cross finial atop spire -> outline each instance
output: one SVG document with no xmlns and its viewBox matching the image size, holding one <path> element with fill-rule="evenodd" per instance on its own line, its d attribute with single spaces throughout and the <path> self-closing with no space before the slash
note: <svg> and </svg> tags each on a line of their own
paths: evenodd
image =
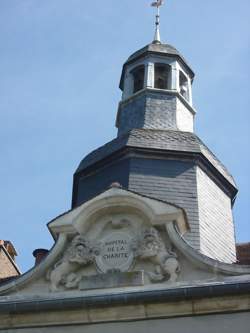
<svg viewBox="0 0 250 333">
<path fill-rule="evenodd" d="M 155 25 L 156 25 L 155 29 L 155 33 L 153 43 L 158 44 L 162 43 L 161 42 L 160 37 L 160 7 L 164 4 L 163 0 L 156 0 L 158 1 L 154 1 L 151 5 L 152 7 L 156 7 L 157 9 L 156 20 Z"/>
</svg>

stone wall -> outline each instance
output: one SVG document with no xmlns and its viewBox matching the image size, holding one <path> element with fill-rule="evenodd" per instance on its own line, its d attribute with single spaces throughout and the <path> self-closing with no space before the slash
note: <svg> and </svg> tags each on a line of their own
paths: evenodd
<svg viewBox="0 0 250 333">
<path fill-rule="evenodd" d="M 130 321 L 111 323 L 104 323 L 84 325 L 61 326 L 53 327 L 13 329 L 4 330 L 1 332 L 16 333 L 61 333 L 65 332 L 78 333 L 98 333 L 102 332 L 109 333 L 125 333 L 129 332 L 138 333 L 161 333 L 165 332 L 178 333 L 182 332 L 189 333 L 209 333 L 213 332 L 228 333 L 232 333 L 236 332 L 241 333 L 249 333 L 250 319 L 249 312 L 245 313 L 234 313 L 217 315 L 185 317 L 183 318 L 161 319 L 137 321 Z M 41 316 L 41 321 L 46 322 L 46 317 Z"/>
<path fill-rule="evenodd" d="M 0 247 L 0 280 L 9 277 L 18 275 L 17 271 L 13 265 L 10 259 L 6 253 L 3 249 L 4 248 Z"/>
</svg>

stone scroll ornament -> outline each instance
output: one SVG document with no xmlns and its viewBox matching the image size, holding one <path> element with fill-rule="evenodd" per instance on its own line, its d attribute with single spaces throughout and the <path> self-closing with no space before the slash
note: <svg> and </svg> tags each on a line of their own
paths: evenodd
<svg viewBox="0 0 250 333">
<path fill-rule="evenodd" d="M 82 276 L 79 272 L 80 269 L 89 265 L 93 264 L 95 257 L 99 251 L 98 246 L 93 244 L 80 235 L 74 237 L 64 255 L 55 265 L 53 269 L 48 272 L 47 278 L 50 282 L 50 291 L 58 291 L 61 285 L 62 286 L 67 289 L 77 288 Z"/>
<path fill-rule="evenodd" d="M 138 259 L 150 261 L 154 266 L 154 272 L 146 272 L 150 278 L 151 282 L 161 282 L 167 280 L 170 282 L 174 282 L 177 280 L 178 274 L 180 271 L 180 266 L 175 253 L 166 249 L 165 245 L 157 230 L 154 228 L 149 228 L 144 231 L 139 241 L 135 247 L 135 255 Z"/>
</svg>

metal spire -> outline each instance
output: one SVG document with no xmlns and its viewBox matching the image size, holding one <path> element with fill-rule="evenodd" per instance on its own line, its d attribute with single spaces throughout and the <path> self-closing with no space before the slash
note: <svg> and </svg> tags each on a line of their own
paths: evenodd
<svg viewBox="0 0 250 333">
<path fill-rule="evenodd" d="M 153 43 L 157 44 L 161 44 L 160 33 L 160 7 L 164 4 L 163 0 L 157 0 L 151 4 L 152 7 L 156 7 L 157 9 L 156 19 L 155 26 L 155 33 Z"/>
</svg>

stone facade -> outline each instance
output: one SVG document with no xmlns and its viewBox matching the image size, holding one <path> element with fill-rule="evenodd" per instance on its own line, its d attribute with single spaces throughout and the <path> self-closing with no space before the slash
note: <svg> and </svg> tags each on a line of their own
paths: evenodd
<svg viewBox="0 0 250 333">
<path fill-rule="evenodd" d="M 0 249 L 0 268 L 1 266 L 0 273 L 0 280 L 3 279 L 13 276 L 19 275 L 17 273 L 17 272 L 16 268 L 15 268 L 10 260 L 10 259 L 7 254 L 2 250 L 4 249 Z"/>
<path fill-rule="evenodd" d="M 233 264 L 236 259 L 232 207 L 237 191 L 233 178 L 222 164 L 192 131 L 195 112 L 192 106 L 192 94 L 191 87 L 194 73 L 177 50 L 169 45 L 158 43 L 151 44 L 132 55 L 124 65 L 120 85 L 123 93 L 117 116 L 118 138 L 91 153 L 82 161 L 74 177 L 72 209 L 48 223 L 49 230 L 56 243 L 49 252 L 38 248 L 34 253 L 38 260 L 35 267 L 22 276 L 6 284 L 0 284 L 0 332 L 36 333 L 49 332 L 113 332 L 158 333 L 167 331 L 192 333 L 221 332 L 248 332 L 250 321 L 250 266 Z M 46 254 L 42 261 L 38 258 L 42 252 Z"/>
<path fill-rule="evenodd" d="M 0 281 L 3 280 L 20 275 L 20 272 L 14 260 L 15 260 L 16 253 L 14 248 L 12 244 L 9 242 L 0 240 Z"/>
<path fill-rule="evenodd" d="M 130 328 L 135 332 L 154 332 L 160 333 L 164 327 L 171 328 L 173 332 L 179 332 L 185 325 L 185 331 L 199 333 L 208 320 L 215 321 L 221 332 L 233 332 L 237 323 L 238 331 L 243 333 L 249 322 L 247 314 L 250 309 L 249 295 L 250 291 L 250 266 L 244 266 L 221 263 L 202 255 L 191 247 L 183 238 L 188 230 L 188 220 L 184 210 L 178 206 L 118 188 L 118 184 L 113 184 L 112 188 L 48 223 L 49 230 L 56 241 L 54 246 L 44 260 L 27 273 L 15 280 L 0 286 L 0 331 L 8 333 L 12 330 L 19 332 L 63 332 L 68 330 L 78 332 L 97 332 L 101 329 L 110 332 L 124 332 Z M 244 321 L 244 326 L 239 326 L 239 318 Z M 224 319 L 229 319 L 230 325 L 225 325 Z"/>
<path fill-rule="evenodd" d="M 102 309 L 90 310 L 86 313 L 85 311 L 71 311 L 67 313 L 63 311 L 56 313 L 52 312 L 42 313 L 37 316 L 37 325 L 43 321 L 45 322 L 53 316 L 55 324 L 49 327 L 38 327 L 13 329 L 3 330 L 3 332 L 10 333 L 65 333 L 70 331 L 72 333 L 98 333 L 102 332 L 115 333 L 126 333 L 129 331 L 135 333 L 160 333 L 166 331 L 166 327 L 172 333 L 178 333 L 182 332 L 189 333 L 208 333 L 212 332 L 229 333 L 239 332 L 242 333 L 248 333 L 250 322 L 249 313 L 240 313 L 200 315 L 198 309 L 194 310 L 199 315 L 192 315 L 181 318 L 164 318 L 164 314 L 169 313 L 169 308 L 173 310 L 176 309 L 176 313 L 185 313 L 185 307 L 188 308 L 188 305 L 181 304 L 168 306 L 160 305 L 147 306 L 144 310 L 148 313 L 147 318 L 152 313 L 158 314 L 158 318 L 154 319 L 143 319 L 142 314 L 143 311 L 141 307 L 119 308 L 115 307 L 105 311 Z M 114 322 L 104 323 L 105 318 L 116 318 Z M 22 316 L 23 320 L 30 321 L 31 317 L 34 318 L 35 316 Z M 137 314 L 128 319 L 128 314 L 133 312 Z M 200 305 L 205 307 L 206 303 Z M 121 317 L 120 321 L 116 319 Z"/>
</svg>

